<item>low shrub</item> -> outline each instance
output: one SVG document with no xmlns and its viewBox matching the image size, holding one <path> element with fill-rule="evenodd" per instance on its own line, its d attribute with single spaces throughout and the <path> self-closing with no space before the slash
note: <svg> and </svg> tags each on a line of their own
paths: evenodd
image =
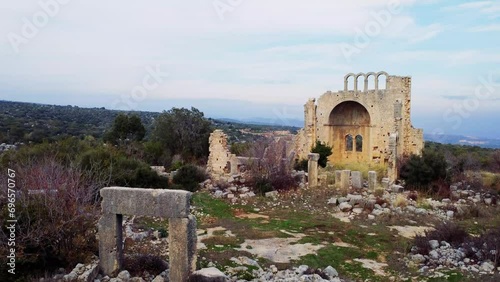
<svg viewBox="0 0 500 282">
<path fill-rule="evenodd" d="M 471 239 L 469 235 L 465 230 L 454 223 L 450 222 L 445 222 L 437 226 L 434 230 L 425 232 L 424 235 L 417 235 L 414 240 L 414 243 L 417 248 L 417 252 L 421 254 L 427 255 L 432 250 L 429 244 L 429 240 L 437 240 L 438 242 L 445 241 L 454 247 L 458 247 L 469 239 Z"/>
<path fill-rule="evenodd" d="M 431 149 L 424 149 L 424 150 L 421 156 L 417 155 L 412 155 L 404 159 L 398 164 L 400 177 L 405 180 L 405 182 L 408 187 L 420 190 L 428 190 L 430 184 L 435 184 L 446 183 L 449 185 L 447 177 L 447 165 L 446 160 L 443 154 Z M 433 186 L 433 190 L 436 192 L 440 189 Z"/>
<path fill-rule="evenodd" d="M 395 199 L 393 203 L 393 206 L 402 208 L 407 206 L 408 204 L 407 199 L 404 195 L 400 194 L 398 194 Z"/>
<path fill-rule="evenodd" d="M 198 191 L 200 187 L 199 183 L 207 179 L 207 175 L 205 171 L 197 166 L 191 165 L 185 165 L 179 169 L 173 178 L 174 184 L 179 185 L 182 189 L 187 191 L 194 192 Z"/>
<path fill-rule="evenodd" d="M 290 190 L 295 189 L 298 187 L 298 179 L 297 179 L 286 173 L 280 173 L 275 175 L 271 175 L 270 179 L 272 186 L 275 190 L 282 191 L 286 191 Z"/>
<path fill-rule="evenodd" d="M 254 181 L 253 185 L 255 193 L 260 194 L 258 195 L 263 195 L 266 193 L 274 190 L 273 186 L 271 182 L 268 178 L 264 177 L 258 177 L 254 179 Z"/>
<path fill-rule="evenodd" d="M 328 157 L 332 154 L 332 147 L 329 146 L 319 141 L 317 141 L 315 145 L 312 149 L 311 152 L 314 153 L 318 153 L 319 155 L 318 165 L 324 168 L 325 167 L 326 167 L 328 161 Z"/>
<path fill-rule="evenodd" d="M 51 157 L 42 157 L 30 163 L 19 163 L 12 166 L 16 173 L 17 194 L 16 199 L 16 259 L 16 265 L 20 269 L 30 269 L 29 273 L 20 273 L 20 277 L 24 275 L 42 275 L 46 273 L 50 273 L 60 267 L 67 268 L 73 267 L 78 263 L 84 263 L 89 262 L 92 256 L 98 254 L 98 245 L 96 239 L 96 224 L 100 211 L 98 200 L 94 196 L 99 189 L 103 187 L 101 183 L 90 175 L 82 171 L 75 164 L 63 165 Z M 9 218 L 7 209 L 6 198 L 0 197 L 1 215 L 0 241 L 6 242 L 9 234 L 5 220 Z M 0 246 L 0 253 L 4 254 L 8 244 Z M 8 271 L 2 268 L 7 265 L 1 265 L 0 269 L 2 273 Z"/>
<path fill-rule="evenodd" d="M 465 244 L 465 252 L 467 257 L 477 260 L 490 260 L 494 263 L 496 267 L 500 266 L 500 227 L 490 230 L 481 236 L 477 237 L 471 238 L 471 240 Z"/>
<path fill-rule="evenodd" d="M 304 159 L 300 159 L 302 160 L 295 160 L 294 169 L 298 171 L 308 171 L 308 160 Z"/>
</svg>

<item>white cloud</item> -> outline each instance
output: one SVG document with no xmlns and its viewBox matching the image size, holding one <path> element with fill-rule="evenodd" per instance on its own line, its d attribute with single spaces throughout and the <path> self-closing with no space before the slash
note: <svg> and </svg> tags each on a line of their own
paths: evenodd
<svg viewBox="0 0 500 282">
<path fill-rule="evenodd" d="M 476 26 L 468 29 L 467 31 L 472 32 L 496 32 L 500 31 L 500 24 L 492 24 L 488 25 Z"/>
<path fill-rule="evenodd" d="M 500 3 L 497 1 L 474 1 L 446 7 L 443 9 L 446 11 L 464 11 L 468 13 L 472 13 L 479 12 L 480 14 L 488 16 L 490 18 L 496 18 L 500 16 Z"/>
<path fill-rule="evenodd" d="M 417 57 L 419 61 L 437 62 L 441 64 L 444 64 L 448 67 L 452 67 L 460 65 L 478 64 L 485 63 L 500 63 L 500 54 L 496 53 L 487 52 L 479 50 L 448 51 L 421 50 L 416 51 L 406 51 L 393 53 L 386 55 L 388 59 L 394 62 L 414 62 Z"/>
</svg>

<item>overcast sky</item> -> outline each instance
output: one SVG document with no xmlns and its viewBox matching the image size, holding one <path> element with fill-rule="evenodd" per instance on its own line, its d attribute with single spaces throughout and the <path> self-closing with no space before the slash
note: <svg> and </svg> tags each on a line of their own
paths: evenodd
<svg viewBox="0 0 500 282">
<path fill-rule="evenodd" d="M 142 1 L 122 0 L 20 0 L 0 2 L 0 99 L 41 103 L 156 111 L 169 110 L 172 106 L 197 107 L 211 117 L 244 118 L 262 117 L 273 119 L 292 118 L 303 119 L 303 105 L 308 98 L 317 97 L 329 90 L 336 91 L 342 89 L 344 75 L 351 72 L 385 71 L 392 75 L 412 76 L 412 117 L 414 125 L 428 132 L 456 133 L 500 138 L 500 1 L 378 0 L 341 1 L 327 0 L 306 1 L 292 0 L 146 0 Z"/>
</svg>

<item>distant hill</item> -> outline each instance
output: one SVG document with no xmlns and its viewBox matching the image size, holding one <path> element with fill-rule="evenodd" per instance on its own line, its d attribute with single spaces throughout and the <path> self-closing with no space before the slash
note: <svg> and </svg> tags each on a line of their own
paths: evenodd
<svg viewBox="0 0 500 282">
<path fill-rule="evenodd" d="M 260 118 L 253 118 L 239 119 L 221 118 L 216 119 L 218 120 L 225 121 L 235 123 L 244 124 L 261 125 L 276 126 L 285 127 L 289 127 L 297 129 L 302 128 L 304 124 L 304 120 L 294 119 L 282 119 Z"/>
<path fill-rule="evenodd" d="M 476 146 L 486 148 L 493 148 L 500 149 L 500 139 L 492 139 L 460 135 L 448 135 L 444 134 L 440 135 L 434 134 L 428 134 L 424 133 L 424 140 L 429 141 L 440 143 L 448 144 L 461 145 Z"/>
<path fill-rule="evenodd" d="M 96 138 L 102 138 L 111 127 L 116 116 L 121 113 L 130 113 L 138 115 L 149 133 L 155 120 L 161 113 L 157 112 L 138 111 L 130 112 L 100 108 L 83 108 L 76 106 L 67 106 L 5 101 L 0 100 L 0 143 L 13 144 L 17 142 L 32 142 L 39 143 L 45 140 L 51 141 L 58 140 L 71 136 L 76 136 L 82 138 L 87 135 Z M 251 124 L 235 120 L 226 119 L 222 120 L 209 118 L 212 122 L 215 128 L 223 129 L 229 136 L 231 142 L 237 142 L 250 141 L 256 138 L 253 134 L 242 133 L 240 129 L 249 129 L 253 132 L 284 130 L 295 131 L 299 128 L 274 124 L 257 123 Z"/>
<path fill-rule="evenodd" d="M 4 101 L 0 101 L 0 143 L 29 142 L 41 142 L 44 140 L 55 140 L 71 136 L 92 136 L 99 139 L 111 125 L 115 118 L 121 111 L 109 110 L 103 108 L 81 108 L 77 106 L 64 106 L 29 103 Z M 160 113 L 148 112 L 133 112 L 140 116 L 146 127 L 150 126 L 155 118 Z"/>
<path fill-rule="evenodd" d="M 125 111 L 111 110 L 102 108 L 84 108 L 69 105 L 65 106 L 18 102 L 4 101 L 0 100 L 0 143 L 12 144 L 16 142 L 41 142 L 45 140 L 56 140 L 71 136 L 83 137 L 90 136 L 100 139 L 111 126 L 116 116 Z M 211 119 L 215 128 L 223 129 L 229 136 L 231 142 L 251 141 L 255 138 L 250 135 L 241 134 L 240 129 L 249 129 L 253 132 L 257 132 L 281 130 L 288 130 L 293 133 L 303 126 L 303 121 L 298 119 L 279 119 L 261 118 L 239 119 L 217 118 Z M 485 148 L 500 148 L 500 139 L 492 139 L 460 135 L 436 135 L 425 133 L 424 140 L 448 144 L 477 146 Z M 162 113 L 156 112 L 136 111 L 131 113 L 139 115 L 149 133 L 155 118 Z"/>
</svg>

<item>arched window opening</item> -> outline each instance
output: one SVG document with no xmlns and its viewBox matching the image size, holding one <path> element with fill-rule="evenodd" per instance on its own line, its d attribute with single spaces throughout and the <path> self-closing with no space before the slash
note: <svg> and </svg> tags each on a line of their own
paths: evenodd
<svg viewBox="0 0 500 282">
<path fill-rule="evenodd" d="M 369 90 L 375 90 L 375 79 L 376 79 L 374 74 L 369 74 L 371 75 L 368 75 L 366 80 L 367 84 L 366 89 Z"/>
<path fill-rule="evenodd" d="M 378 89 L 382 90 L 387 88 L 386 81 L 387 83 L 387 76 L 384 74 L 379 74 L 377 78 L 378 82 Z"/>
<path fill-rule="evenodd" d="M 346 151 L 352 151 L 353 149 L 353 138 L 350 134 L 345 137 L 346 143 Z"/>
<path fill-rule="evenodd" d="M 354 90 L 355 86 L 354 87 L 355 83 L 355 77 L 352 75 L 347 78 L 347 90 Z"/>
<path fill-rule="evenodd" d="M 363 144 L 363 137 L 361 135 L 357 135 L 355 139 L 356 143 L 356 152 L 362 152 Z"/>
</svg>

